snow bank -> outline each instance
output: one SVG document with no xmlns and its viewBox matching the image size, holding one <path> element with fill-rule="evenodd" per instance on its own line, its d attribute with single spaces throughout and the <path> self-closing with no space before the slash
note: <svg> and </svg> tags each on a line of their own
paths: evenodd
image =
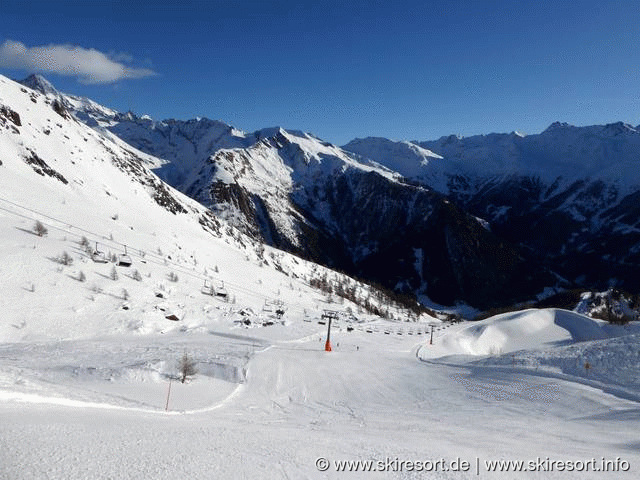
<svg viewBox="0 0 640 480">
<path fill-rule="evenodd" d="M 509 371 L 514 373 L 559 378 L 588 385 L 627 399 L 640 400 L 640 379 L 636 378 L 640 367 L 640 324 L 633 322 L 624 326 L 614 325 L 574 312 L 557 309 L 531 310 L 499 315 L 479 322 L 463 324 L 452 328 L 434 340 L 434 345 L 426 345 L 418 350 L 417 355 L 419 359 L 470 367 L 475 371 L 489 368 Z"/>
<path fill-rule="evenodd" d="M 518 312 L 503 314 L 481 321 L 465 325 L 462 329 L 458 329 L 443 338 L 437 353 L 444 355 L 462 354 L 467 355 L 493 355 L 527 349 L 536 349 L 582 341 L 605 338 L 606 334 L 603 330 L 601 324 L 590 318 L 574 312 L 554 309 L 539 310 L 532 309 Z"/>
</svg>

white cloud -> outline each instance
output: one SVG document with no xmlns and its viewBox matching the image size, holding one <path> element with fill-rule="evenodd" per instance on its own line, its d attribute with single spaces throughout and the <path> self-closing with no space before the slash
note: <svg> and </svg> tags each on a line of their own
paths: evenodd
<svg viewBox="0 0 640 480">
<path fill-rule="evenodd" d="M 130 63 L 132 59 L 128 54 L 112 54 L 108 55 L 94 49 L 88 49 L 78 46 L 65 44 L 61 45 L 49 45 L 29 47 L 20 42 L 7 39 L 0 46 L 0 66 L 31 72 L 52 72 L 57 74 L 77 77 L 80 82 L 89 84 L 112 83 L 122 79 L 142 78 L 157 75 L 153 70 L 146 68 L 136 68 L 126 65 L 125 62 Z"/>
</svg>

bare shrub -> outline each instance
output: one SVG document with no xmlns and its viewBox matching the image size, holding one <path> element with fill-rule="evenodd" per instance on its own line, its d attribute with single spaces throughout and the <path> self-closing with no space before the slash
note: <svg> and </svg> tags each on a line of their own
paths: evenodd
<svg viewBox="0 0 640 480">
<path fill-rule="evenodd" d="M 73 263 L 73 259 L 65 250 L 57 259 L 60 264 L 67 266 L 71 265 Z"/>
<path fill-rule="evenodd" d="M 185 351 L 183 355 L 178 362 L 178 370 L 180 374 L 180 381 L 185 384 L 186 378 L 195 375 L 198 371 L 197 372 L 196 362 Z"/>
<path fill-rule="evenodd" d="M 42 237 L 48 234 L 48 230 L 40 221 L 36 221 L 33 228 L 34 233 L 39 236 Z"/>
</svg>

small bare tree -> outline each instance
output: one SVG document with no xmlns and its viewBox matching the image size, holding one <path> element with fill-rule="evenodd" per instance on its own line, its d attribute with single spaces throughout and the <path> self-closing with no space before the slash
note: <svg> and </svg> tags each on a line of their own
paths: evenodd
<svg viewBox="0 0 640 480">
<path fill-rule="evenodd" d="M 137 281 L 142 281 L 142 276 L 138 270 L 136 268 L 132 274 L 132 278 Z"/>
<path fill-rule="evenodd" d="M 110 278 L 114 281 L 118 280 L 118 274 L 115 266 L 113 266 L 111 271 L 110 274 Z"/>
<path fill-rule="evenodd" d="M 47 235 L 48 231 L 48 230 L 40 221 L 36 221 L 33 228 L 35 234 L 41 237 Z"/>
<path fill-rule="evenodd" d="M 188 355 L 186 350 L 178 363 L 178 368 L 180 375 L 181 383 L 185 383 L 187 377 L 193 376 L 198 372 L 196 367 L 196 363 L 193 358 Z"/>
<path fill-rule="evenodd" d="M 73 259 L 65 250 L 58 258 L 58 262 L 63 265 L 68 266 L 72 264 L 73 263 Z"/>
</svg>

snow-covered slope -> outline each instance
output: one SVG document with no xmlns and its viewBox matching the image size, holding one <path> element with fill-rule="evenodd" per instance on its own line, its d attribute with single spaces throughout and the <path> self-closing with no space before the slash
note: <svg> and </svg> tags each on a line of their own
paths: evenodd
<svg viewBox="0 0 640 480">
<path fill-rule="evenodd" d="M 68 195 L 74 203 L 85 204 L 84 211 L 89 212 L 93 209 L 104 214 L 110 208 L 122 211 L 130 201 L 132 211 L 119 213 L 129 222 L 138 210 L 152 204 L 171 214 L 188 213 L 205 216 L 215 223 L 209 213 L 199 205 L 160 181 L 147 167 L 158 163 L 158 159 L 145 154 L 118 139 L 107 138 L 75 119 L 59 101 L 20 86 L 1 76 L 0 100 L 1 153 L 5 173 L 3 177 L 5 197 L 25 205 L 46 205 L 46 199 L 56 191 L 61 196 Z M 44 195 L 34 195 L 35 190 L 23 188 L 30 184 L 37 185 Z M 87 217 L 80 219 L 83 227 L 89 224 Z M 143 204 L 135 208 L 137 201 Z"/>
<path fill-rule="evenodd" d="M 309 296 L 311 280 L 322 277 L 344 286 L 350 285 L 363 300 L 373 290 L 344 276 L 257 243 L 215 216 L 211 211 L 162 182 L 147 166 L 159 164 L 159 160 L 99 132 L 78 121 L 52 98 L 25 88 L 0 76 L 0 203 L 3 227 L 3 274 L 10 282 L 15 295 L 3 295 L 3 309 L 15 316 L 15 323 L 4 323 L 0 330 L 5 339 L 17 339 L 34 335 L 51 337 L 134 330 L 144 332 L 167 328 L 164 312 L 202 323 L 213 297 L 201 294 L 203 282 L 215 292 L 225 284 L 229 301 L 236 300 L 234 311 L 251 308 L 255 315 L 268 303 L 273 313 L 275 300 L 297 305 L 299 310 L 315 305 L 326 293 Z M 94 262 L 90 253 L 96 245 L 107 256 L 128 254 L 134 261 L 133 267 L 127 268 Z M 68 312 L 73 321 L 68 325 L 41 317 L 47 308 Z M 33 231 L 36 220 L 42 222 L 49 230 L 49 237 L 38 237 Z M 112 308 L 107 321 L 95 313 Z M 71 259 L 70 266 L 59 262 L 65 251 Z M 170 297 L 168 301 L 157 299 L 158 289 Z M 120 309 L 129 295 L 130 310 Z M 231 322 L 242 319 L 242 315 L 224 317 Z M 120 279 L 119 283 L 110 278 L 114 268 Z M 190 307 L 183 299 L 197 296 Z M 212 319 L 223 314 L 216 308 Z"/>
<path fill-rule="evenodd" d="M 45 78 L 42 75 L 34 74 L 18 82 L 32 90 L 42 94 L 52 101 L 57 100 L 72 114 L 85 123 L 91 126 L 107 126 L 113 124 L 113 120 L 119 113 L 84 97 L 80 97 L 60 92 Z"/>
<path fill-rule="evenodd" d="M 342 148 L 375 161 L 387 167 L 408 179 L 421 179 L 432 188 L 445 193 L 447 192 L 448 175 L 461 170 L 462 165 L 453 165 L 450 160 L 416 144 L 406 141 L 394 141 L 379 137 L 370 137 L 363 139 L 354 139 Z"/>
<path fill-rule="evenodd" d="M 326 205 L 311 205 L 314 201 L 322 204 L 321 198 L 310 198 L 313 191 L 323 190 L 327 181 L 336 177 L 353 174 L 358 175 L 373 172 L 393 182 L 393 173 L 376 165 L 361 163 L 333 145 L 324 143 L 308 134 L 275 128 L 258 131 L 253 134 L 254 143 L 247 148 L 223 149 L 216 152 L 201 169 L 192 173 L 184 183 L 184 191 L 189 195 L 260 237 L 264 237 L 268 243 L 285 245 L 301 250 L 308 239 L 304 237 L 302 224 L 309 224 L 312 220 L 304 217 L 299 208 L 311 209 L 316 219 L 330 226 L 334 221 Z M 274 236 L 279 239 L 275 243 Z"/>
<path fill-rule="evenodd" d="M 581 341 L 602 339 L 607 336 L 604 329 L 604 323 L 570 311 L 550 309 L 546 310 L 528 310 L 520 312 L 503 314 L 473 323 L 465 328 L 457 331 L 455 335 L 447 335 L 439 344 L 438 349 L 449 354 L 484 355 L 494 355 L 523 350 L 542 349 Z"/>
<path fill-rule="evenodd" d="M 455 326 L 439 334 L 434 344 L 421 348 L 417 355 L 425 361 L 469 366 L 480 371 L 487 369 L 500 369 L 563 379 L 568 379 L 628 398 L 640 401 L 640 385 L 636 373 L 640 365 L 640 358 L 636 351 L 640 336 L 640 325 L 636 320 L 624 325 L 614 325 L 605 321 L 591 318 L 577 312 L 557 309 L 530 309 L 518 312 L 503 314 L 477 322 Z"/>
</svg>

